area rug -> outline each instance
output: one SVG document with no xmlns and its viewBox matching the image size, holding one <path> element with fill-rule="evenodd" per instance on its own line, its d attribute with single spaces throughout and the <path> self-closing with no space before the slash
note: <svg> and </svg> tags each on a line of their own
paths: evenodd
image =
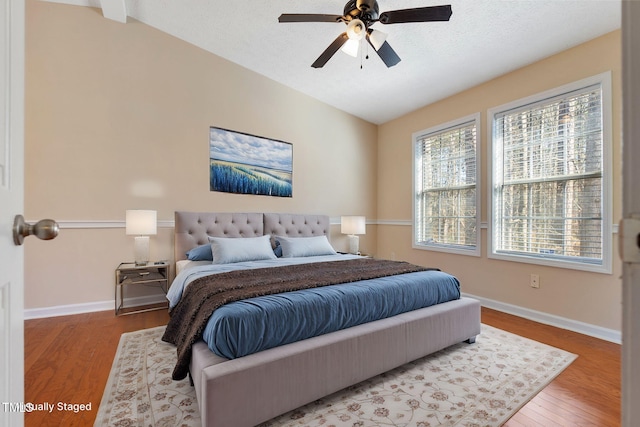
<svg viewBox="0 0 640 427">
<path fill-rule="evenodd" d="M 324 426 L 375 427 L 379 426 L 416 427 L 457 426 L 500 426 L 574 361 L 577 355 L 482 324 L 482 332 L 475 344 L 461 343 L 321 399 L 262 424 L 262 427 Z M 187 380 L 173 381 L 171 375 L 176 358 L 175 347 L 160 340 L 165 327 L 159 327 L 122 335 L 95 423 L 96 427 L 110 426 L 123 427 L 162 427 L 167 426 L 199 427 L 201 423 L 194 389 Z"/>
</svg>

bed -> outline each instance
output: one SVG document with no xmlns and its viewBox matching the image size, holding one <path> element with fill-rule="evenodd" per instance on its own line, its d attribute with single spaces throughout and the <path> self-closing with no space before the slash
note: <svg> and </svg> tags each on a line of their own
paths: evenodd
<svg viewBox="0 0 640 427">
<path fill-rule="evenodd" d="M 171 318 L 165 335 L 174 343 L 179 334 L 178 362 L 172 376 L 179 378 L 188 372 L 193 381 L 204 427 L 251 427 L 366 379 L 462 341 L 473 342 L 480 331 L 480 305 L 476 300 L 462 297 L 449 282 L 458 281 L 446 273 L 401 262 L 376 260 L 328 252 L 329 216 L 269 213 L 205 213 L 180 211 L 175 213 L 175 254 L 177 275 L 169 291 Z M 347 323 L 329 327 L 330 321 L 311 322 L 308 312 L 297 313 L 299 317 L 280 319 L 268 310 L 271 304 L 283 304 L 295 312 L 308 301 L 314 313 L 319 311 L 314 298 L 327 298 L 327 293 L 336 299 L 329 305 L 338 310 L 338 324 L 348 318 Z M 264 330 L 252 334 L 246 325 L 252 317 L 268 319 L 275 325 L 311 324 L 310 336 L 290 336 L 302 328 L 294 328 L 273 342 L 263 338 Z M 262 248 L 266 244 L 273 254 L 264 258 L 245 260 L 236 256 L 248 245 Z M 395 293 L 391 284 L 402 287 L 403 308 L 388 294 L 370 294 L 380 288 Z M 241 281 L 249 287 L 252 280 L 258 285 L 248 299 L 244 299 L 246 289 L 237 289 L 233 284 Z M 426 286 L 409 284 L 419 280 L 433 280 L 435 290 L 425 291 Z M 216 289 L 228 286 L 223 297 L 213 296 L 212 285 Z M 215 262 L 198 252 L 212 248 Z M 380 319 L 370 318 L 365 306 L 382 315 Z M 351 299 L 340 312 L 340 299 Z M 287 278 L 270 278 L 275 270 Z M 358 303 L 358 310 L 348 309 Z"/>
</svg>

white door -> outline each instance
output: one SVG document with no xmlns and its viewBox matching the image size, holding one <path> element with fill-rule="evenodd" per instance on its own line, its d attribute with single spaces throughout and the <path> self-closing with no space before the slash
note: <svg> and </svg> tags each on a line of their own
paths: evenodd
<svg viewBox="0 0 640 427">
<path fill-rule="evenodd" d="M 640 224 L 640 64 L 640 2 L 632 1 L 622 1 L 623 57 L 623 215 L 625 219 L 637 217 Z M 640 229 L 632 222 L 624 222 L 621 238 L 625 238 L 630 244 L 626 247 L 624 259 L 629 262 L 624 262 L 623 273 L 623 305 L 622 410 L 623 426 L 628 427 L 640 426 L 640 342 Z"/>
<path fill-rule="evenodd" d="M 23 208 L 24 178 L 24 12 L 24 0 L 1 0 L 0 5 L 0 427 L 24 426 L 24 419 L 19 407 L 24 402 L 24 379 L 23 268 L 23 249 L 13 243 L 12 229 L 14 216 L 22 213 Z"/>
</svg>

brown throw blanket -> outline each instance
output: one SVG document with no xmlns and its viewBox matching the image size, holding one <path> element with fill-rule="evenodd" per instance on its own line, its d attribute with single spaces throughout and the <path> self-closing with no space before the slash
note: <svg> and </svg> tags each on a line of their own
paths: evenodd
<svg viewBox="0 0 640 427">
<path fill-rule="evenodd" d="M 172 379 L 179 380 L 186 377 L 191 357 L 192 345 L 202 338 L 203 331 L 214 310 L 225 304 L 243 299 L 285 292 L 351 282 L 420 271 L 425 271 L 430 269 L 403 262 L 363 258 L 350 260 L 315 263 L 235 271 L 211 275 L 196 279 L 188 285 L 180 301 L 170 312 L 171 317 L 162 339 L 177 346 L 178 360 L 172 375 Z"/>
</svg>

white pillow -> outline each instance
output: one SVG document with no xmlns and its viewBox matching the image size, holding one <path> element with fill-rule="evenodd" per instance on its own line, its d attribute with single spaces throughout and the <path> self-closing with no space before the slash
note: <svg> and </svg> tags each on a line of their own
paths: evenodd
<svg viewBox="0 0 640 427">
<path fill-rule="evenodd" d="M 208 237 L 211 244 L 213 259 L 213 264 L 223 264 L 248 261 L 271 259 L 275 259 L 276 257 L 271 246 L 269 234 L 264 236 L 245 238 L 232 238 Z"/>
<path fill-rule="evenodd" d="M 320 236 L 310 237 L 298 237 L 294 238 L 290 237 L 276 236 L 276 238 L 280 243 L 284 258 L 313 256 L 330 255 L 335 255 L 336 253 L 325 235 Z"/>
</svg>

